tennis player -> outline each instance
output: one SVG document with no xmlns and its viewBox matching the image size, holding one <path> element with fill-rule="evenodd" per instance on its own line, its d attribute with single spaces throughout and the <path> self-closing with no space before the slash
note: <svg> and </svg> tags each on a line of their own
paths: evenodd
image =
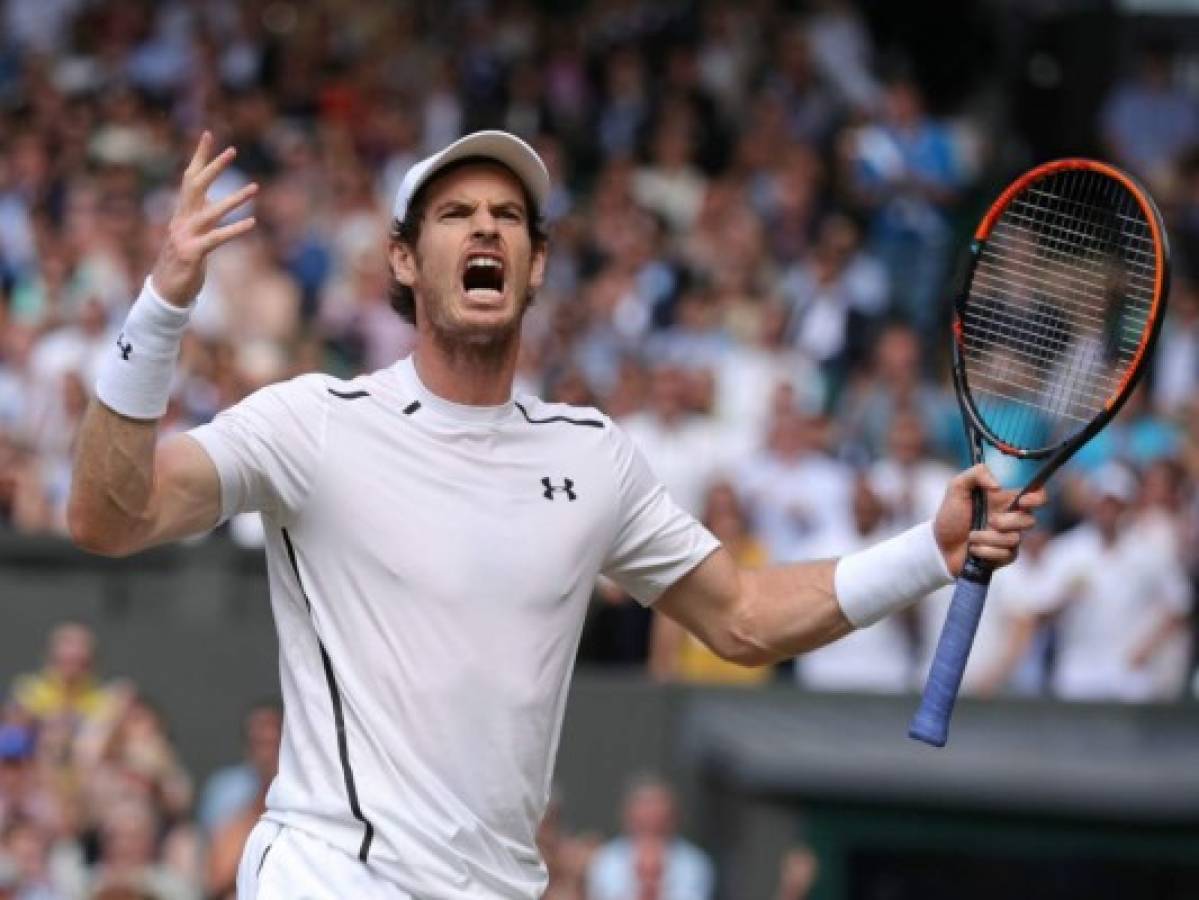
<svg viewBox="0 0 1199 900">
<path fill-rule="evenodd" d="M 742 573 L 710 533 L 671 501 L 621 430 L 601 413 L 512 395 L 521 320 L 544 276 L 548 248 L 537 218 L 551 186 L 543 163 L 529 145 L 506 133 L 480 131 L 412 167 L 398 190 L 390 251 L 395 305 L 418 329 L 416 352 L 384 370 L 346 381 L 315 373 L 260 390 L 198 429 L 157 442 L 156 421 L 166 409 L 174 365 L 209 252 L 253 228 L 253 218 L 220 224 L 255 195 L 254 184 L 211 204 L 205 193 L 235 156 L 231 148 L 211 159 L 213 138 L 204 134 L 186 171 L 165 245 L 107 358 L 79 437 L 69 514 L 73 539 L 91 551 L 120 556 L 211 528 L 239 511 L 263 513 L 285 712 L 280 768 L 241 862 L 238 895 L 244 898 L 537 898 L 547 880 L 534 835 L 547 800 L 571 668 L 589 596 L 600 573 L 684 626 L 726 659 L 757 665 L 792 656 L 861 628 L 950 582 L 969 550 L 998 566 L 1011 560 L 1041 495 L 1026 497 L 1017 511 L 1002 511 L 1007 495 L 981 466 L 954 478 L 934 521 L 852 556 Z M 986 530 L 970 533 L 970 490 L 987 490 L 994 507 Z"/>
</svg>

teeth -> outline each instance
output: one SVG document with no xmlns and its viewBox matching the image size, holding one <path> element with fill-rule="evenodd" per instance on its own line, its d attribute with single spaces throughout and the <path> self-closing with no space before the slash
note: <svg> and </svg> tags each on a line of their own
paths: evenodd
<svg viewBox="0 0 1199 900">
<path fill-rule="evenodd" d="M 467 268 L 476 266 L 483 267 L 502 268 L 502 261 L 489 257 L 474 257 L 467 260 Z"/>
</svg>

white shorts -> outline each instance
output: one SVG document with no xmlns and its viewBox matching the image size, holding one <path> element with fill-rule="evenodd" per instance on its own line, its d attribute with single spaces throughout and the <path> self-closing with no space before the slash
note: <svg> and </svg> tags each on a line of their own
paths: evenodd
<svg viewBox="0 0 1199 900">
<path fill-rule="evenodd" d="M 309 834 L 261 818 L 250 834 L 242 854 L 237 877 L 237 900 L 348 900 L 412 900 L 411 896 L 380 876 L 359 859 Z"/>
</svg>

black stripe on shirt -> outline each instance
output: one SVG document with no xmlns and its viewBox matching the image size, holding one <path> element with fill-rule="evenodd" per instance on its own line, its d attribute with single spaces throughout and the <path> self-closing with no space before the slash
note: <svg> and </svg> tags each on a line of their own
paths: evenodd
<svg viewBox="0 0 1199 900">
<path fill-rule="evenodd" d="M 603 421 L 592 419 L 578 419 L 559 415 L 541 419 L 535 419 L 531 417 L 523 404 L 516 402 L 515 404 L 529 424 L 548 424 L 558 422 L 564 422 L 572 425 L 599 428 L 604 428 Z"/>
<path fill-rule="evenodd" d="M 366 863 L 374 833 L 374 826 L 364 815 L 359 804 L 353 772 L 350 764 L 342 701 L 329 655 L 318 634 L 317 639 L 333 709 L 340 762 L 352 816 L 364 825 L 364 837 L 357 857 Z M 310 614 L 312 609 L 311 603 L 303 586 L 292 541 L 286 529 L 281 529 L 290 562 Z"/>
<path fill-rule="evenodd" d="M 421 408 L 421 402 L 415 399 L 402 410 L 403 414 L 408 415 L 412 415 Z"/>
<path fill-rule="evenodd" d="M 368 392 L 364 390 L 345 392 L 335 390 L 331 388 L 327 388 L 328 393 L 339 398 L 346 400 L 352 400 L 371 396 Z"/>
</svg>

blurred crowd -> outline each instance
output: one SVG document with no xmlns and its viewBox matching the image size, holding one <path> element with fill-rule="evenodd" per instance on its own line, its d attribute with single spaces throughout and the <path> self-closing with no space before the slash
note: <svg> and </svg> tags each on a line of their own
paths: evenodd
<svg viewBox="0 0 1199 900">
<path fill-rule="evenodd" d="M 413 331 L 389 309 L 385 247 L 391 198 L 408 165 L 470 129 L 503 127 L 532 141 L 551 169 L 555 189 L 544 210 L 552 245 L 547 283 L 527 316 L 518 387 L 557 400 L 602 407 L 627 429 L 678 502 L 707 521 L 747 566 L 840 553 L 930 515 L 949 474 L 969 461 L 946 370 L 947 276 L 976 212 L 1021 159 L 1021 137 L 986 98 L 997 76 L 983 73 L 955 104 L 934 108 L 902 45 L 877 46 L 875 22 L 847 0 L 820 0 L 795 11 L 776 3 L 594 1 L 564 13 L 521 0 L 468 3 L 129 2 L 7 0 L 0 57 L 0 524 L 21 532 L 62 532 L 74 434 L 90 394 L 98 352 L 110 344 L 158 249 L 180 169 L 202 127 L 240 152 L 214 194 L 259 181 L 255 232 L 214 255 L 185 346 L 164 430 L 191 428 L 263 384 L 316 368 L 344 375 L 388 365 L 411 350 Z M 1096 148 L 1152 185 L 1176 240 L 1174 291 L 1153 372 L 1122 414 L 1057 481 L 1043 550 L 1001 578 L 988 671 L 970 675 L 978 690 L 1051 690 L 1063 696 L 1179 697 L 1190 670 L 1191 602 L 1199 527 L 1199 301 L 1190 268 L 1199 255 L 1199 96 L 1189 59 L 1159 41 L 1133 46 L 1095 115 Z M 645 662 L 662 678 L 762 679 L 771 673 L 734 673 L 604 584 L 581 650 L 586 661 Z M 812 686 L 905 688 L 919 681 L 944 604 L 936 602 L 797 667 Z M 233 521 L 232 538 L 249 546 L 262 539 L 254 518 Z M 1071 659 L 1103 655 L 1105 673 L 1067 675 Z M 995 458 L 999 476 L 1014 484 L 1023 470 Z M 1120 635 L 1124 657 L 1113 663 L 1108 634 Z"/>
<path fill-rule="evenodd" d="M 0 711 L 0 899 L 9 900 L 192 900 L 232 897 L 237 864 L 244 841 L 263 808 L 266 788 L 277 769 L 282 712 L 276 703 L 258 704 L 245 715 L 245 760 L 214 773 L 200 791 L 185 767 L 162 712 L 128 680 L 104 681 L 97 672 L 95 638 L 87 626 L 66 622 L 52 631 L 43 668 L 16 678 Z"/>
<path fill-rule="evenodd" d="M 414 333 L 388 307 L 385 250 L 393 192 L 411 163 L 474 128 L 501 127 L 529 139 L 549 165 L 555 187 L 544 211 L 552 240 L 548 279 L 526 319 L 519 389 L 603 409 L 626 427 L 677 501 L 705 521 L 745 566 L 845 553 L 931 515 L 949 476 L 969 460 L 946 368 L 946 280 L 977 214 L 1007 177 L 1034 161 L 994 95 L 996 75 L 973 78 L 949 105 L 893 39 L 881 40 L 877 10 L 844 0 L 711 2 L 608 0 L 560 6 L 515 0 L 452 3 L 246 0 L 3 0 L 0 12 L 0 529 L 62 534 L 73 438 L 90 393 L 99 352 L 110 344 L 159 247 L 181 168 L 203 127 L 240 152 L 215 195 L 258 180 L 257 229 L 215 255 L 187 337 L 164 430 L 189 429 L 262 385 L 316 368 L 344 376 L 390 364 L 411 349 Z M 1193 58 L 1158 40 L 1128 48 L 1095 115 L 1093 151 L 1126 167 L 1149 183 L 1165 214 L 1176 251 L 1170 309 L 1150 376 L 1119 416 L 1055 481 L 1052 506 L 1018 563 L 997 576 L 965 687 L 977 693 L 1044 693 L 1071 699 L 1168 700 L 1190 693 L 1199 522 L 1199 96 Z M 34 792 L 14 820 L 0 791 L 3 844 L 17 861 L 36 854 L 91 878 L 161 846 L 163 875 L 198 884 L 215 823 L 190 819 L 193 786 L 178 764 L 158 713 L 130 687 L 71 694 L 78 741 L 56 730 L 54 681 L 20 683 L 13 706 L 43 725 L 10 723 L 0 735 L 0 758 L 56 775 L 69 743 L 79 789 L 58 809 Z M 942 596 L 777 672 L 734 669 L 602 583 L 580 647 L 585 661 L 643 663 L 659 679 L 757 682 L 787 676 L 818 690 L 907 690 L 920 683 L 948 600 Z M 233 521 L 232 539 L 254 545 L 255 522 Z M 1015 484 L 1022 470 L 996 457 L 999 477 Z M 87 835 L 59 860 L 59 837 Z"/>
<path fill-rule="evenodd" d="M 243 758 L 216 770 L 199 786 L 188 771 L 162 712 L 131 680 L 104 678 L 93 632 L 83 624 L 66 621 L 51 632 L 41 668 L 16 677 L 0 710 L 0 900 L 232 900 L 243 845 L 265 808 L 266 792 L 278 768 L 283 710 L 276 700 L 257 702 L 243 715 Z M 680 833 L 680 809 L 673 786 L 660 776 L 645 772 L 630 779 L 619 808 L 619 832 L 607 839 L 595 831 L 574 832 L 564 821 L 562 797 L 554 795 L 538 830 L 538 843 L 551 874 L 545 900 L 712 900 L 718 879 L 712 858 Z M 777 900 L 804 900 L 815 880 L 817 864 L 812 852 L 802 845 L 789 850 L 780 862 Z"/>
</svg>

